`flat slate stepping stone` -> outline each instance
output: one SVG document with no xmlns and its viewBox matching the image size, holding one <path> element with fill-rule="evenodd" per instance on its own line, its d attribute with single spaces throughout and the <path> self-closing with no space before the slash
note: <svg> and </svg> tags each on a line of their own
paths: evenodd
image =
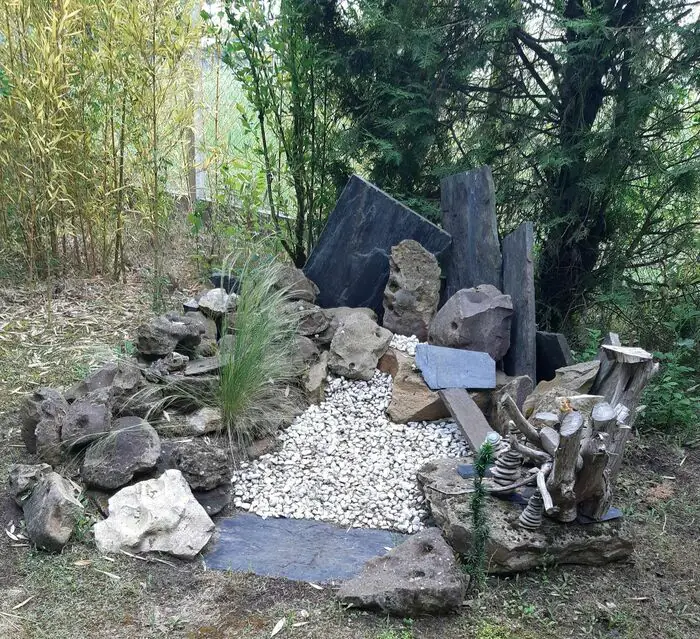
<svg viewBox="0 0 700 639">
<path fill-rule="evenodd" d="M 347 580 L 359 574 L 367 561 L 373 558 L 386 555 L 388 550 L 401 543 L 408 536 L 389 531 L 355 528 L 341 528 L 328 523 L 312 520 L 277 518 L 264 519 L 250 513 L 241 513 L 218 521 L 218 534 L 205 558 L 206 566 L 211 569 L 251 572 L 260 576 L 281 577 L 293 580 L 320 583 Z"/>
<path fill-rule="evenodd" d="M 415 353 L 416 365 L 420 370 L 426 383 L 431 390 L 438 390 L 451 388 L 472 389 L 483 389 L 496 388 L 496 377 L 495 362 L 487 353 L 422 344 L 417 344 Z"/>
<path fill-rule="evenodd" d="M 353 175 L 340 196 L 313 251 L 304 268 L 304 272 L 320 289 L 316 303 L 324 308 L 343 307 L 369 307 L 381 317 L 383 313 L 383 296 L 389 275 L 389 257 L 392 247 L 407 239 L 413 239 L 439 258 L 451 245 L 451 237 L 441 229 L 360 177 Z"/>
</svg>

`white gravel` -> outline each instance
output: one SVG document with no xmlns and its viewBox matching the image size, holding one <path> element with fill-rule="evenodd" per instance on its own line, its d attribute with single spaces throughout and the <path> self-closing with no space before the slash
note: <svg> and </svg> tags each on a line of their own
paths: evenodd
<svg viewBox="0 0 700 639">
<path fill-rule="evenodd" d="M 390 347 L 408 354 L 414 357 L 416 345 L 420 343 L 418 338 L 414 335 L 410 336 L 410 337 L 397 334 L 394 334 L 390 343 Z"/>
<path fill-rule="evenodd" d="M 416 470 L 429 460 L 440 457 L 465 455 L 469 449 L 456 425 L 450 422 L 424 422 L 401 425 L 391 423 L 384 413 L 391 396 L 391 376 L 377 372 L 370 382 L 332 378 L 327 386 L 325 399 L 320 406 L 312 406 L 281 434 L 282 449 L 245 464 L 234 475 L 234 505 L 264 517 L 308 518 L 333 522 L 350 527 L 368 527 L 410 532 L 420 530 L 428 514 L 416 477 Z"/>
</svg>

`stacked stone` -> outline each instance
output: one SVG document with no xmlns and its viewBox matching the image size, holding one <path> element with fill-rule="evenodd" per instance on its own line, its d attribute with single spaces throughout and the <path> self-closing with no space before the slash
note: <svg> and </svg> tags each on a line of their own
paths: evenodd
<svg viewBox="0 0 700 639">
<path fill-rule="evenodd" d="M 543 500 L 539 491 L 536 491 L 530 498 L 526 507 L 519 517 L 519 521 L 522 527 L 531 530 L 537 529 L 542 525 L 543 509 Z"/>
<path fill-rule="evenodd" d="M 497 458 L 493 468 L 491 470 L 491 474 L 497 484 L 501 486 L 506 486 L 515 482 L 519 479 L 521 465 L 523 460 L 521 455 L 516 451 L 510 449 Z"/>
</svg>

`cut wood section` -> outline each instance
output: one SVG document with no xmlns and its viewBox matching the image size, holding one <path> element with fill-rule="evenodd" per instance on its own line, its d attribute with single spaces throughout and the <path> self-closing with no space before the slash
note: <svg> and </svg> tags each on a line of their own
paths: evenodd
<svg viewBox="0 0 700 639">
<path fill-rule="evenodd" d="M 574 488 L 580 444 L 583 433 L 584 421 L 583 417 L 579 412 L 573 411 L 564 417 L 559 434 L 560 440 L 555 455 L 552 471 L 547 481 L 547 487 L 550 492 L 554 505 L 559 508 L 555 518 L 565 522 L 570 522 L 576 520 L 577 512 L 576 496 Z"/>
<path fill-rule="evenodd" d="M 455 388 L 439 390 L 439 395 L 455 421 L 460 427 L 473 451 L 477 452 L 486 439 L 488 433 L 493 431 L 480 409 L 465 389 Z"/>
</svg>

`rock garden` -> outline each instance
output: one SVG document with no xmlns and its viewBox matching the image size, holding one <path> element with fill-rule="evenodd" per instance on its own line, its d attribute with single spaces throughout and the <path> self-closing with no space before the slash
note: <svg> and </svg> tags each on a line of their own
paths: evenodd
<svg viewBox="0 0 700 639">
<path fill-rule="evenodd" d="M 225 570 L 246 566 L 259 574 L 332 584 L 342 603 L 404 617 L 455 612 L 475 590 L 468 582 L 484 573 L 510 575 L 557 563 L 600 565 L 631 558 L 635 543 L 616 504 L 616 483 L 643 389 L 659 367 L 645 350 L 621 345 L 615 333 L 607 336 L 595 360 L 575 364 L 563 335 L 537 331 L 534 319 L 533 236 L 528 222 L 500 241 L 497 234 L 489 167 L 446 179 L 443 185 L 443 231 L 356 176 L 350 180 L 304 270 L 273 261 L 240 264 L 212 274 L 212 285 L 174 310 L 133 327 L 133 352 L 101 367 L 70 388 L 39 387 L 25 398 L 19 419 L 27 460 L 10 468 L 7 487 L 24 516 L 11 535 L 46 552 L 59 552 L 70 544 L 87 508 L 98 514 L 90 532 L 101 555 L 199 557 L 207 565 Z M 365 212 L 382 210 L 383 218 Z"/>
</svg>

